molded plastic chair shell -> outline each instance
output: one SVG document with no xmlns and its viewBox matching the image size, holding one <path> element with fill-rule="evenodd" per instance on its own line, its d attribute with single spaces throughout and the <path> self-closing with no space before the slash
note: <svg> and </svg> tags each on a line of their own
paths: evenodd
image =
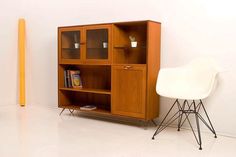
<svg viewBox="0 0 236 157">
<path fill-rule="evenodd" d="M 159 73 L 156 86 L 156 92 L 160 95 L 166 97 L 178 99 L 186 99 L 190 100 L 203 99 L 209 96 L 211 92 L 213 89 L 216 78 L 218 72 L 218 68 L 215 61 L 212 59 L 196 59 L 184 66 L 173 68 L 165 68 L 160 70 Z"/>
</svg>

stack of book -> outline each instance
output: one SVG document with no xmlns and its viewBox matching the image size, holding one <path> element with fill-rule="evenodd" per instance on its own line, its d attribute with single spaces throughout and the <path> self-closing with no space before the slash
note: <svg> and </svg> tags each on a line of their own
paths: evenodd
<svg viewBox="0 0 236 157">
<path fill-rule="evenodd" d="M 78 70 L 64 70 L 64 86 L 67 88 L 77 88 L 82 87 L 82 83 L 80 75 L 80 71 Z"/>
</svg>

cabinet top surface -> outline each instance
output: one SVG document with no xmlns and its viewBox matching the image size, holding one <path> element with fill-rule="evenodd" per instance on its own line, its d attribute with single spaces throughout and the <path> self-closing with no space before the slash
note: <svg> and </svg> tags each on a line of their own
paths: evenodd
<svg viewBox="0 0 236 157">
<path fill-rule="evenodd" d="M 144 24 L 148 22 L 152 22 L 156 23 L 161 24 L 161 22 L 159 22 L 151 20 L 144 20 L 140 21 L 132 21 L 118 22 L 104 23 L 86 24 L 77 25 L 65 26 L 60 26 L 58 27 L 59 29 L 62 28 L 72 27 L 85 26 L 99 25 L 112 24 L 118 24 L 116 25 L 123 24 Z"/>
</svg>

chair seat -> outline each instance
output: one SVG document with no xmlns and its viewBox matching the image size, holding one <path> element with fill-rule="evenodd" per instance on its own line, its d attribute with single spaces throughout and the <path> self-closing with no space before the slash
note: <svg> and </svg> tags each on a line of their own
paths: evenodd
<svg viewBox="0 0 236 157">
<path fill-rule="evenodd" d="M 207 93 L 210 93 L 203 88 L 198 87 L 178 85 L 180 86 L 178 87 L 175 86 L 175 89 L 173 86 L 167 87 L 158 92 L 159 95 L 165 97 L 177 99 L 195 100 L 201 99 L 205 99 L 209 94 Z"/>
</svg>

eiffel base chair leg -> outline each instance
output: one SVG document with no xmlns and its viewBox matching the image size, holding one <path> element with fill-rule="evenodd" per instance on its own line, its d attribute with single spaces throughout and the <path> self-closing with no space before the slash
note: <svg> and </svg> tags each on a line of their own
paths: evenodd
<svg viewBox="0 0 236 157">
<path fill-rule="evenodd" d="M 180 131 L 181 128 L 187 119 L 187 121 L 199 146 L 199 150 L 202 150 L 202 144 L 200 128 L 199 120 L 202 121 L 215 136 L 213 137 L 217 138 L 217 136 L 214 128 L 212 124 L 204 106 L 202 102 L 202 100 L 201 99 L 197 105 L 194 99 L 191 103 L 191 105 L 186 99 L 181 106 L 178 99 L 176 99 L 174 103 L 160 124 L 157 128 L 155 132 L 152 137 L 153 141 L 155 137 L 158 134 L 171 124 L 176 120 L 178 119 L 178 122 L 177 131 Z M 190 114 L 194 114 L 195 116 L 196 123 L 197 129 L 197 136 L 194 130 L 190 121 L 189 116 Z M 176 106 L 178 107 L 178 111 L 173 114 L 168 120 L 166 120 L 172 110 L 173 110 L 174 106 Z M 199 112 L 199 111 L 202 107 L 203 110 L 205 115 L 206 115 L 208 122 L 203 118 Z"/>
</svg>

